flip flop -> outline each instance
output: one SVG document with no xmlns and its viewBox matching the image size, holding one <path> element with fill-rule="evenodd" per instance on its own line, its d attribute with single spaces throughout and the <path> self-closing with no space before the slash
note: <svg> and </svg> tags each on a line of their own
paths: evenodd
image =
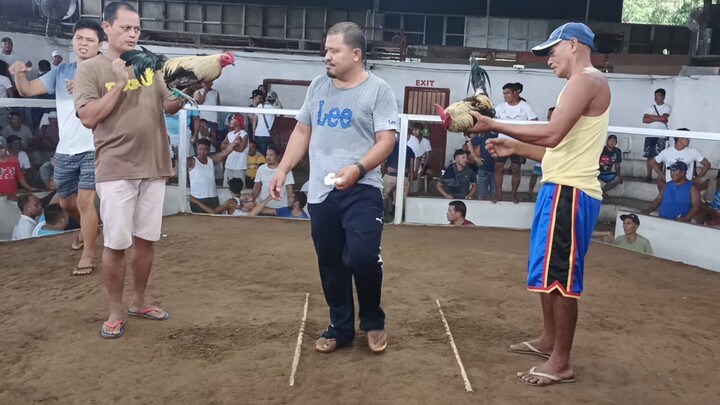
<svg viewBox="0 0 720 405">
<path fill-rule="evenodd" d="M 510 347 L 509 351 L 518 354 L 523 354 L 536 355 L 545 358 L 549 358 L 550 354 L 541 351 L 528 342 L 530 341 L 527 341 L 520 343 L 528 349 L 526 350 L 521 349 L 519 350 L 515 350 Z"/>
<path fill-rule="evenodd" d="M 368 346 L 373 353 L 380 353 L 385 351 L 388 345 L 386 332 L 383 330 L 373 330 L 367 332 Z M 377 345 L 378 337 L 385 335 L 385 342 L 380 346 Z M 376 336 L 372 338 L 371 336 Z"/>
<path fill-rule="evenodd" d="M 518 379 L 522 382 L 529 385 L 538 387 L 541 386 L 546 386 L 563 383 L 572 383 L 576 382 L 576 378 L 574 373 L 571 377 L 564 378 L 553 375 L 540 372 L 536 372 L 536 367 L 532 367 L 529 371 L 529 373 L 522 376 L 518 376 Z M 548 383 L 532 382 L 524 380 L 523 377 L 529 375 L 545 378 L 551 380 Z"/>
<path fill-rule="evenodd" d="M 113 331 L 106 331 L 101 329 L 101 337 L 105 339 L 116 339 L 122 337 L 124 333 L 124 326 L 125 320 L 118 320 L 114 322 L 104 322 L 103 325 L 111 329 Z M 117 333 L 113 333 L 119 324 L 120 328 Z"/>
<path fill-rule="evenodd" d="M 76 251 L 79 250 L 83 249 L 84 245 L 84 242 L 79 240 L 76 238 L 73 242 L 71 246 L 71 249 Z"/>
<path fill-rule="evenodd" d="M 140 317 L 152 320 L 159 321 L 163 321 L 169 319 L 169 313 L 165 311 L 158 307 L 150 307 L 137 311 L 133 311 L 129 309 L 127 310 L 128 315 L 133 316 Z M 150 312 L 155 312 L 164 313 L 164 315 L 160 317 L 156 316 L 150 314 Z"/>
<path fill-rule="evenodd" d="M 92 273 L 95 269 L 97 265 L 93 265 L 89 266 L 76 266 L 76 267 L 71 274 L 73 276 L 77 276 L 88 275 Z M 85 271 L 85 270 L 89 270 L 90 271 Z"/>
<path fill-rule="evenodd" d="M 334 351 L 338 348 L 336 339 L 323 337 L 322 336 L 316 340 L 315 350 L 321 353 L 329 353 Z"/>
</svg>

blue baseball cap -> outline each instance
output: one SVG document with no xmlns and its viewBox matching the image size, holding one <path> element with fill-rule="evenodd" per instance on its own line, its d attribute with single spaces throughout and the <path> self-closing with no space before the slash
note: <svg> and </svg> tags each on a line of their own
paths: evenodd
<svg viewBox="0 0 720 405">
<path fill-rule="evenodd" d="M 674 171 L 675 170 L 686 172 L 687 172 L 688 168 L 687 164 L 681 161 L 677 161 L 667 168 L 669 169 L 668 170 Z"/>
<path fill-rule="evenodd" d="M 568 40 L 575 38 L 579 42 L 590 47 L 591 50 L 594 50 L 594 34 L 588 26 L 582 23 L 577 23 L 571 22 L 562 25 L 554 30 L 546 41 L 532 48 L 532 52 L 537 56 L 547 56 L 550 49 L 555 45 L 564 40 Z"/>
</svg>

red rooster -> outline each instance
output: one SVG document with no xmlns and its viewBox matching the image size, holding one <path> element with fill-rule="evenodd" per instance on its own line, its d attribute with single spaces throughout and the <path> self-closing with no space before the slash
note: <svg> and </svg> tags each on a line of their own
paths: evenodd
<svg viewBox="0 0 720 405">
<path fill-rule="evenodd" d="M 123 53 L 120 57 L 126 62 L 126 66 L 133 66 L 136 78 L 146 80 L 146 75 L 162 69 L 164 76 L 164 81 L 175 97 L 187 99 L 191 105 L 197 106 L 197 102 L 182 91 L 205 81 L 213 81 L 220 76 L 223 68 L 229 65 L 234 65 L 234 56 L 229 52 L 205 56 L 192 56 L 169 58 L 163 55 L 154 53 L 141 46 L 141 50 L 134 50 Z"/>
</svg>

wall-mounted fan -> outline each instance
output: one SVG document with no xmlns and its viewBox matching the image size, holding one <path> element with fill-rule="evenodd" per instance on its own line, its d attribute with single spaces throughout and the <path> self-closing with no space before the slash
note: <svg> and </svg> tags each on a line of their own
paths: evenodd
<svg viewBox="0 0 720 405">
<path fill-rule="evenodd" d="M 50 20 L 64 20 L 70 18 L 75 12 L 77 8 L 77 0 L 35 0 L 43 15 Z"/>
</svg>

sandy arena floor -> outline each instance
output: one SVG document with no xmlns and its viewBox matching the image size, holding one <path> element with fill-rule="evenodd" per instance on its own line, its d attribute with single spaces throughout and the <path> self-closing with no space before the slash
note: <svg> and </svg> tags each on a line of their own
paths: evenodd
<svg viewBox="0 0 720 405">
<path fill-rule="evenodd" d="M 590 251 L 573 358 L 578 383 L 542 388 L 531 387 L 518 382 L 514 373 L 540 363 L 540 358 L 507 353 L 508 345 L 536 335 L 540 326 L 539 298 L 523 289 L 529 232 L 504 230 L 388 226 L 384 234 L 383 257 L 386 263 L 383 301 L 391 343 L 386 354 L 371 355 L 361 335 L 353 347 L 327 355 L 313 352 L 314 339 L 328 323 L 308 223 L 263 219 L 192 217 L 178 216 L 164 220 L 165 237 L 158 244 L 148 295 L 173 315 L 167 323 L 130 318 L 123 338 L 112 342 L 99 338 L 99 331 L 107 310 L 100 270 L 88 277 L 68 276 L 79 254 L 69 249 L 74 233 L 21 243 L 0 244 L 3 271 L 0 307 L 0 404 L 59 403 L 315 404 L 320 403 L 367 404 L 509 404 L 532 403 L 563 404 L 682 404 L 720 403 L 720 386 L 717 372 L 720 361 L 720 299 L 720 274 L 628 252 L 595 242 Z M 467 393 L 434 300 L 439 298 L 475 392 Z M 310 293 L 308 320 L 294 388 L 288 383 L 306 292 Z"/>
</svg>

